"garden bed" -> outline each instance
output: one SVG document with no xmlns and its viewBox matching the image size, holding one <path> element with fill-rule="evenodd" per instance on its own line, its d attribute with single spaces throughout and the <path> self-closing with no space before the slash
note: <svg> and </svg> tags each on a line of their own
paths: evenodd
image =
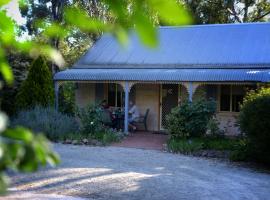
<svg viewBox="0 0 270 200">
<path fill-rule="evenodd" d="M 243 142 L 243 139 L 220 138 L 219 138 L 204 137 L 200 138 L 178 139 L 169 139 L 167 143 L 167 151 L 174 153 L 179 153 L 187 155 L 191 155 L 196 156 L 212 158 L 229 159 L 237 160 L 237 158 L 234 158 L 236 153 L 241 146 Z"/>
</svg>

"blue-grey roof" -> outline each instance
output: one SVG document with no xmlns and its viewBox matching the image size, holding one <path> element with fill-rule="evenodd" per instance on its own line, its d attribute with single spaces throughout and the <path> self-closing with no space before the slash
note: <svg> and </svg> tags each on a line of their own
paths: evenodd
<svg viewBox="0 0 270 200">
<path fill-rule="evenodd" d="M 96 43 L 74 66 L 76 68 L 92 68 L 97 66 L 100 68 L 146 68 L 150 67 L 159 68 L 180 68 L 184 67 L 205 68 L 246 68 L 246 66 L 257 67 L 270 67 L 270 23 L 249 23 L 245 24 L 232 24 L 210 25 L 201 25 L 181 27 L 161 27 L 158 29 L 159 37 L 159 45 L 155 48 L 149 48 L 140 43 L 137 35 L 132 32 L 130 35 L 129 44 L 126 48 L 120 45 L 112 35 L 106 34 L 99 39 Z"/>
<path fill-rule="evenodd" d="M 158 28 L 159 44 L 155 50 L 142 45 L 136 35 L 132 30 L 129 36 L 129 43 L 126 48 L 120 45 L 112 35 L 106 34 L 101 37 L 94 45 L 71 69 L 57 73 L 53 79 L 57 80 L 122 80 L 145 81 L 247 81 L 270 82 L 270 23 L 250 23 L 246 24 L 232 24 L 210 25 L 203 25 L 179 27 L 162 27 Z"/>
<path fill-rule="evenodd" d="M 230 82 L 234 81 L 239 82 L 245 81 L 250 82 L 270 82 L 270 69 L 266 70 L 234 69 L 90 69 L 70 69 L 65 71 L 59 72 L 55 75 L 55 80 L 60 80 L 83 81 L 89 80 L 96 81 L 119 81 L 123 80 L 130 81 L 142 81 L 159 82 L 195 81 L 202 82 L 209 81 L 213 82 L 226 81 Z"/>
</svg>

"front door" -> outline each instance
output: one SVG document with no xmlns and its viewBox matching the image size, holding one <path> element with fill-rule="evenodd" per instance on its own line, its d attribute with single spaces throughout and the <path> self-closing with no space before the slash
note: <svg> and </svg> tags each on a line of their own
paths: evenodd
<svg viewBox="0 0 270 200">
<path fill-rule="evenodd" d="M 166 126 L 166 116 L 171 112 L 172 108 L 175 108 L 178 104 L 178 84 L 164 84 L 162 85 L 161 86 L 161 113 L 161 120 L 160 125 L 161 123 L 161 129 L 164 129 Z"/>
</svg>

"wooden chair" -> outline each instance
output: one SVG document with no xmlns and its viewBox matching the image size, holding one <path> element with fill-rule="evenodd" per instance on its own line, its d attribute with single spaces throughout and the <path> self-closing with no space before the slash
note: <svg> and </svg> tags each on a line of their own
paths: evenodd
<svg viewBox="0 0 270 200">
<path fill-rule="evenodd" d="M 135 124 L 143 124 L 146 132 L 147 130 L 148 132 L 147 125 L 147 119 L 150 109 L 147 109 L 144 115 L 139 117 L 138 121 L 135 122 Z"/>
</svg>

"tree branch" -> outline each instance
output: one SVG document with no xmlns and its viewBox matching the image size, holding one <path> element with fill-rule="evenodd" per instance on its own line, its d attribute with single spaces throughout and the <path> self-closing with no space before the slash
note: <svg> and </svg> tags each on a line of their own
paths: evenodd
<svg viewBox="0 0 270 200">
<path fill-rule="evenodd" d="M 237 22 L 242 23 L 242 21 L 237 14 L 234 8 L 230 9 L 231 8 L 227 8 L 227 9 L 231 15 L 233 15 Z"/>
<path fill-rule="evenodd" d="M 253 19 L 252 22 L 255 22 L 261 19 L 269 14 L 270 14 L 270 11 L 267 12 Z"/>
</svg>

